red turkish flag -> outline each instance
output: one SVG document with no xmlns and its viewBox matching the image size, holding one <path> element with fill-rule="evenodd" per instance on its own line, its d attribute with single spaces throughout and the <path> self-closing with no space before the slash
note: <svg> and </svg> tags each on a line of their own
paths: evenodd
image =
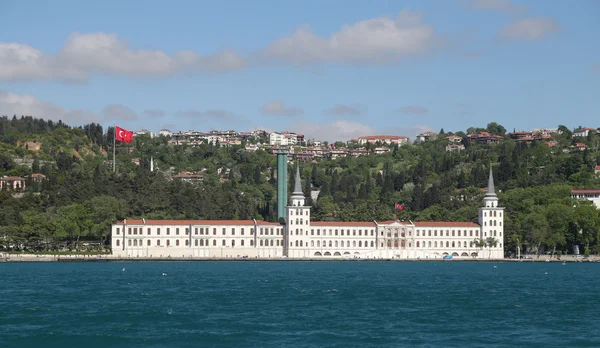
<svg viewBox="0 0 600 348">
<path fill-rule="evenodd" d="M 133 133 L 134 132 L 126 130 L 117 126 L 115 126 L 115 139 L 122 142 L 127 143 L 132 143 Z"/>
<path fill-rule="evenodd" d="M 400 211 L 404 210 L 404 206 L 402 203 L 402 205 L 398 203 L 395 203 L 395 209 L 398 210 L 402 210 Z"/>
</svg>

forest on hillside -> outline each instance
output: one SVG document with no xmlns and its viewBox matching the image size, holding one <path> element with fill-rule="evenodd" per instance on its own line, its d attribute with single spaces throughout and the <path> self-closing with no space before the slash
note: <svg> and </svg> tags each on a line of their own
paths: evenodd
<svg viewBox="0 0 600 348">
<path fill-rule="evenodd" d="M 195 147 L 169 144 L 166 137 L 136 136 L 132 144 L 117 144 L 117 172 L 112 171 L 112 143 L 114 129 L 95 124 L 79 127 L 28 117 L 0 117 L 0 176 L 17 176 L 26 178 L 33 173 L 41 173 L 47 178 L 40 182 L 29 181 L 22 195 L 2 189 L 0 193 L 0 249 L 52 250 L 81 248 L 81 241 L 94 241 L 106 246 L 109 236 L 109 226 L 117 220 L 127 218 L 168 219 L 251 219 L 276 221 L 276 161 L 273 155 L 263 150 L 247 151 L 243 146 L 219 147 L 207 144 Z M 600 136 L 594 133 L 582 138 L 572 137 L 572 130 L 560 125 L 561 133 L 553 136 L 556 145 L 552 147 L 543 142 L 516 142 L 509 138 L 504 127 L 491 122 L 486 128 L 469 128 L 463 132 L 441 133 L 435 141 L 392 147 L 387 154 L 289 163 L 289 191 L 293 188 L 296 165 L 300 166 L 305 194 L 313 210 L 313 220 L 348 221 L 387 220 L 393 218 L 416 221 L 477 221 L 477 212 L 482 203 L 490 166 L 493 170 L 501 206 L 506 207 L 505 238 L 506 252 L 514 251 L 518 244 L 535 252 L 570 252 L 573 245 L 581 245 L 585 253 L 600 253 L 600 212 L 590 203 L 572 199 L 569 192 L 574 188 L 600 189 L 600 180 L 594 173 L 594 168 L 600 161 Z M 498 144 L 473 144 L 465 135 L 483 130 L 502 136 Z M 462 136 L 465 151 L 447 152 L 444 135 Z M 181 172 L 202 172 L 203 182 L 191 183 L 173 179 L 173 175 Z M 572 150 L 575 143 L 586 144 L 585 151 Z M 406 210 L 394 211 L 394 203 L 404 203 Z M 319 191 L 318 199 L 312 202 L 310 191 Z M 156 171 L 150 172 L 150 157 L 154 159 Z"/>
</svg>

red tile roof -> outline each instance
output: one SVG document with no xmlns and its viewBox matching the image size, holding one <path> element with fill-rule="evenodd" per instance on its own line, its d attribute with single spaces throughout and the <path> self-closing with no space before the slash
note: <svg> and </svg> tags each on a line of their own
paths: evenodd
<svg viewBox="0 0 600 348">
<path fill-rule="evenodd" d="M 145 220 L 145 225 L 250 225 L 254 225 L 254 220 L 149 220 Z M 127 225 L 144 225 L 143 220 L 126 220 Z M 276 222 L 257 221 L 257 225 L 262 225 L 279 226 L 280 224 Z M 125 224 L 125 221 L 120 221 L 116 224 Z"/>
<path fill-rule="evenodd" d="M 415 226 L 418 227 L 480 227 L 480 225 L 476 223 L 470 222 L 414 222 Z"/>
<path fill-rule="evenodd" d="M 573 194 L 600 194 L 600 190 L 588 189 L 575 189 L 570 192 Z"/>
<path fill-rule="evenodd" d="M 339 221 L 335 222 L 326 221 L 328 222 L 320 221 L 311 221 L 311 226 L 315 226 L 316 227 L 320 226 L 327 227 L 329 226 L 334 227 L 338 226 L 343 227 L 374 227 L 376 226 L 374 222 L 343 222 Z"/>
</svg>

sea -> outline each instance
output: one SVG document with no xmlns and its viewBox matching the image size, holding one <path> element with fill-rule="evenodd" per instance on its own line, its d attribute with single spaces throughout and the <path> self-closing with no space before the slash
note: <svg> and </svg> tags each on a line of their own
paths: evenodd
<svg viewBox="0 0 600 348">
<path fill-rule="evenodd" d="M 0 263 L 0 347 L 369 347 L 600 347 L 600 263 L 488 262 L 399 262 L 367 261 L 311 262 L 289 261 L 229 261 L 225 262 L 100 262 L 62 263 Z"/>
</svg>

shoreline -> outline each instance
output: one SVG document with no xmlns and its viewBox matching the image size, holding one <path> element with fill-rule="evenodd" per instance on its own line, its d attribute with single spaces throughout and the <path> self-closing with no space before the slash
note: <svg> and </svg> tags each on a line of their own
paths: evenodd
<svg viewBox="0 0 600 348">
<path fill-rule="evenodd" d="M 600 257 L 594 256 L 585 259 L 577 258 L 571 255 L 559 259 L 540 256 L 540 258 L 526 259 L 462 259 L 458 258 L 448 259 L 437 258 L 423 259 L 418 259 L 380 258 L 376 259 L 364 258 L 249 258 L 235 257 L 225 258 L 215 257 L 211 258 L 199 257 L 173 257 L 155 258 L 133 257 L 118 257 L 110 255 L 47 255 L 25 254 L 0 254 L 0 263 L 5 262 L 9 263 L 22 262 L 212 262 L 236 262 L 249 261 L 272 262 L 286 261 L 295 262 L 301 261 L 308 262 L 330 261 L 371 262 L 480 262 L 519 262 L 528 263 L 533 262 L 537 263 L 544 262 L 563 263 L 561 262 L 577 263 L 600 262 Z"/>
</svg>

